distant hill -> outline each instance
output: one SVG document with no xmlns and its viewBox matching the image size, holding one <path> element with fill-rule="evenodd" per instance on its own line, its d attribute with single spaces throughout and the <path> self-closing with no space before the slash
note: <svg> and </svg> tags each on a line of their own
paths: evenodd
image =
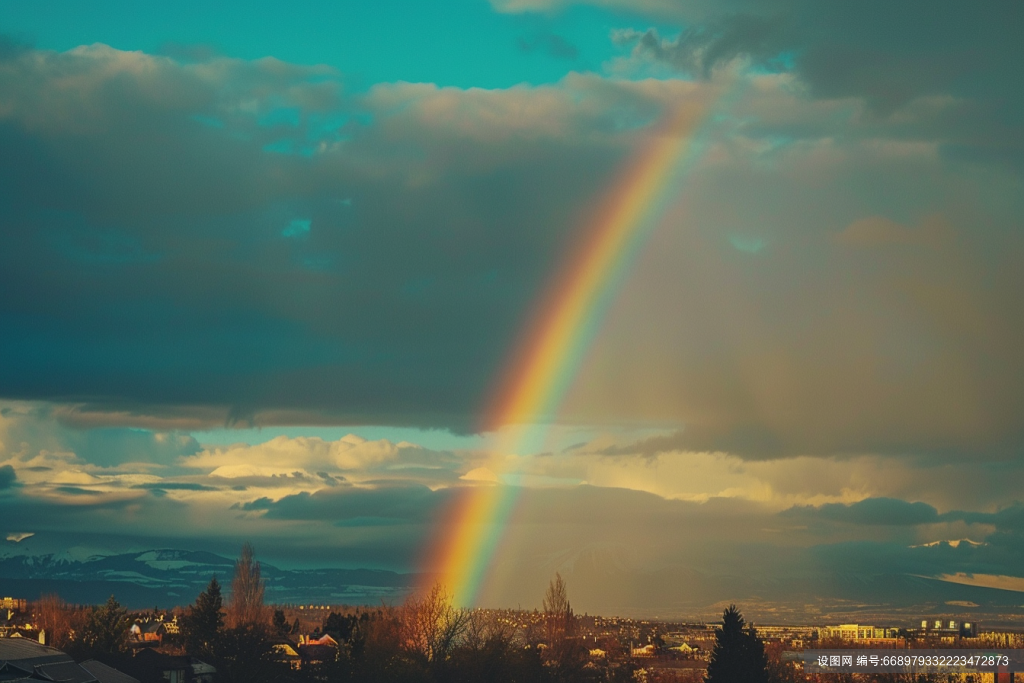
<svg viewBox="0 0 1024 683">
<path fill-rule="evenodd" d="M 96 556 L 81 560 L 53 555 L 24 555 L 0 557 L 0 594 L 35 599 L 44 594 L 56 593 L 71 603 L 94 604 L 103 602 L 112 594 L 129 608 L 170 607 L 190 604 L 215 574 L 228 590 L 235 561 L 209 552 L 159 549 L 136 553 Z M 271 603 L 288 603 L 375 604 L 400 601 L 418 581 L 418 575 L 366 569 L 333 569 L 287 570 L 261 562 L 263 574 L 267 582 L 267 601 Z"/>
</svg>

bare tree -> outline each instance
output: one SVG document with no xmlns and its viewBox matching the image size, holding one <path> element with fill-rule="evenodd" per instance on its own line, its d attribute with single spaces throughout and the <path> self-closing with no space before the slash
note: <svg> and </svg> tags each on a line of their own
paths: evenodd
<svg viewBox="0 0 1024 683">
<path fill-rule="evenodd" d="M 428 662 L 440 662 L 448 659 L 466 633 L 469 623 L 469 611 L 453 607 L 451 594 L 439 583 L 435 583 L 429 592 L 421 597 L 413 596 L 406 600 L 399 613 L 402 630 L 402 640 L 408 650 L 423 657 Z"/>
<path fill-rule="evenodd" d="M 228 624 L 233 628 L 248 628 L 267 625 L 269 618 L 268 608 L 264 606 L 265 583 L 262 578 L 260 564 L 255 560 L 253 546 L 248 542 L 243 545 L 240 556 L 235 565 L 235 571 L 232 583 L 232 593 L 228 611 Z"/>
<path fill-rule="evenodd" d="M 551 581 L 543 601 L 543 609 L 545 616 L 546 633 L 549 647 L 553 647 L 558 642 L 575 636 L 576 626 L 576 619 L 569 601 L 565 582 L 558 572 Z"/>
<path fill-rule="evenodd" d="M 577 636 L 577 621 L 568 598 L 566 585 L 560 574 L 556 573 L 555 578 L 551 580 L 543 601 L 544 619 L 547 643 L 547 647 L 544 652 L 544 658 L 556 667 L 559 676 L 564 680 L 574 680 L 580 673 L 586 662 L 586 650 Z"/>
<path fill-rule="evenodd" d="M 63 650 L 74 636 L 76 629 L 80 630 L 82 625 L 83 617 L 82 611 L 69 605 L 56 594 L 49 594 L 42 597 L 34 606 L 34 613 L 38 627 L 44 632 L 47 645 Z"/>
<path fill-rule="evenodd" d="M 517 631 L 515 613 L 510 610 L 480 610 L 469 612 L 463 641 L 463 645 L 474 650 L 481 650 L 488 644 L 496 641 L 511 644 L 515 639 Z"/>
</svg>

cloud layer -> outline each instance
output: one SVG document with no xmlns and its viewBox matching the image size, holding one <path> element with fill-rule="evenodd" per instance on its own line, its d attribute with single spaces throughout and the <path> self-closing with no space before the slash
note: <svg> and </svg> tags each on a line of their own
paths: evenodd
<svg viewBox="0 0 1024 683">
<path fill-rule="evenodd" d="M 947 452 L 1003 459 L 1022 442 L 1017 416 L 1024 405 L 1018 349 L 1024 332 L 1021 307 L 1020 176 L 1000 162 L 982 163 L 983 151 L 959 154 L 992 111 L 956 92 L 912 93 L 882 112 L 861 92 L 820 93 L 799 71 L 763 73 L 735 63 L 707 79 L 628 79 L 571 73 L 557 84 L 482 91 L 396 82 L 347 95 L 342 77 L 329 68 L 218 57 L 188 62 L 96 45 L 61 53 L 19 48 L 6 52 L 0 69 L 5 221 L 4 280 L 4 395 L 75 402 L 78 416 L 120 415 L 120 422 L 206 424 L 230 421 L 403 424 L 474 429 L 539 294 L 593 216 L 593 200 L 611 187 L 620 165 L 672 101 L 710 102 L 726 81 L 734 82 L 721 114 L 701 134 L 705 150 L 606 323 L 563 416 L 577 422 L 650 421 L 687 428 L 674 446 L 755 456 Z"/>
<path fill-rule="evenodd" d="M 518 16 L 516 49 L 564 65 L 558 80 L 488 89 L 419 82 L 363 83 L 338 67 L 224 56 L 211 49 L 168 49 L 159 54 L 94 43 L 61 52 L 0 40 L 0 508 L 6 552 L 90 553 L 167 546 L 222 551 L 249 537 L 276 563 L 420 569 L 425 545 L 442 532 L 448 511 L 471 486 L 514 486 L 518 502 L 486 601 L 530 605 L 553 570 L 572 575 L 584 610 L 654 609 L 666 598 L 679 613 L 736 597 L 806 605 L 819 600 L 975 604 L 1002 610 L 1019 580 L 1024 439 L 1024 102 L 1019 87 L 1021 3 L 858 3 L 842 7 L 802 0 L 675 3 L 661 0 L 492 0 L 494 10 Z M 700 152 L 672 190 L 652 237 L 614 295 L 565 399 L 535 440 L 476 434 L 541 297 L 596 224 L 603 204 L 668 109 L 681 106 L 713 109 L 692 143 Z M 594 46 L 550 18 L 574 16 L 580 3 L 600 18 L 611 59 L 587 72 Z M 428 448 L 406 440 L 358 436 L 367 427 L 448 429 L 473 446 Z M 201 433 L 241 426 L 299 425 L 308 432 L 205 441 Z M 542 443 L 510 453 L 501 443 Z M 353 434 L 323 436 L 338 424 Z"/>
<path fill-rule="evenodd" d="M 581 610 L 609 613 L 712 615 L 721 600 L 743 600 L 759 615 L 805 617 L 808 606 L 842 615 L 846 601 L 870 598 L 881 609 L 930 610 L 948 600 L 973 601 L 983 613 L 1001 613 L 1012 598 L 1024 527 L 1024 514 L 1015 484 L 1023 474 L 1020 463 L 934 463 L 876 456 L 748 461 L 725 453 L 670 452 L 651 457 L 641 452 L 607 454 L 624 437 L 609 435 L 556 452 L 516 457 L 491 450 L 437 451 L 406 442 L 374 441 L 351 435 L 338 439 L 276 436 L 257 443 L 197 447 L 180 433 L 105 430 L 106 444 L 128 441 L 139 459 L 101 466 L 69 449 L 91 431 L 61 425 L 50 406 L 14 403 L 5 407 L 0 424 L 0 468 L 17 485 L 0 491 L 0 513 L 8 530 L 3 555 L 50 554 L 77 560 L 97 554 L 180 547 L 231 554 L 241 537 L 255 542 L 263 559 L 284 567 L 367 567 L 409 572 L 437 570 L 425 562 L 431 541 L 450 531 L 451 511 L 473 486 L 514 485 L 478 475 L 482 471 L 515 472 L 515 512 L 501 532 L 502 543 L 482 599 L 485 604 L 534 606 L 548 577 L 557 570 L 569 577 Z M 178 443 L 179 456 L 166 458 L 166 443 Z M 760 558 L 755 571 L 743 570 L 751 556 Z"/>
</svg>

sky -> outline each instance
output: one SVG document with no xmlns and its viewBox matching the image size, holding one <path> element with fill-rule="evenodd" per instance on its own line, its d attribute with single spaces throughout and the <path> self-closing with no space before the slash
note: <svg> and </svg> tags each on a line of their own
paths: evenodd
<svg viewBox="0 0 1024 683">
<path fill-rule="evenodd" d="M 452 531 L 446 510 L 477 487 L 505 487 L 515 500 L 477 604 L 537 606 L 550 575 L 563 572 L 581 610 L 619 612 L 675 605 L 681 611 L 730 599 L 802 602 L 826 595 L 848 574 L 926 577 L 940 605 L 947 585 L 1000 586 L 999 600 L 1024 590 L 1024 91 L 1018 85 L 1024 5 L 1012 0 L 824 3 L 807 0 L 453 0 L 449 2 L 140 3 L 0 0 L 0 537 L 0 554 L 63 553 L 71 557 L 156 548 L 204 549 L 230 556 L 248 539 L 262 559 L 284 567 L 367 567 L 430 572 L 430 546 Z M 700 109 L 684 171 L 671 176 L 648 230 L 609 286 L 565 376 L 564 395 L 518 424 L 495 424 L 494 408 L 543 303 L 585 244 L 639 152 L 658 140 L 661 123 L 681 106 Z"/>
</svg>

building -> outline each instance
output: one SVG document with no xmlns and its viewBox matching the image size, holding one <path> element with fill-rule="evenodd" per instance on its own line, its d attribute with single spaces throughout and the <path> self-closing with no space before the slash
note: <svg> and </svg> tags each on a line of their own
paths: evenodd
<svg viewBox="0 0 1024 683">
<path fill-rule="evenodd" d="M 338 643 L 330 634 L 325 633 L 317 637 L 309 636 L 300 636 L 298 645 L 319 645 L 330 646 L 336 648 L 340 647 Z"/>
<path fill-rule="evenodd" d="M 978 636 L 978 622 L 963 620 L 952 617 L 931 617 L 922 619 L 918 622 L 919 628 L 908 629 L 908 634 L 911 638 L 938 640 L 945 642 L 951 642 L 964 638 L 974 638 Z"/>
<path fill-rule="evenodd" d="M 898 629 L 892 628 L 881 628 L 869 625 L 849 624 L 834 626 L 826 626 L 819 630 L 819 638 L 833 638 L 850 641 L 864 641 L 893 640 L 899 637 Z"/>
<path fill-rule="evenodd" d="M 1013 631 L 990 631 L 979 633 L 978 639 L 987 646 L 994 647 L 1017 648 L 1024 648 L 1024 633 Z"/>
<path fill-rule="evenodd" d="M 654 657 L 657 653 L 656 647 L 652 644 L 649 644 L 644 646 L 631 648 L 631 657 Z"/>
<path fill-rule="evenodd" d="M 212 683 L 217 672 L 213 666 L 193 657 L 169 655 L 159 652 L 154 649 L 143 649 L 134 656 L 127 657 L 117 662 L 118 669 L 127 673 L 144 683 Z"/>
<path fill-rule="evenodd" d="M 139 680 L 105 664 L 94 660 L 87 660 L 79 665 L 94 676 L 99 683 L 140 683 Z"/>
<path fill-rule="evenodd" d="M 78 664 L 66 653 L 25 638 L 0 638 L 0 680 L 7 681 L 29 680 L 60 681 L 68 683 L 101 683 L 96 676 Z"/>
<path fill-rule="evenodd" d="M 151 643 L 155 645 L 162 643 L 164 636 L 169 632 L 167 627 L 168 623 L 163 621 L 153 620 L 154 621 L 140 622 L 136 621 L 130 628 L 130 633 L 133 640 L 139 642 Z"/>
<path fill-rule="evenodd" d="M 279 637 L 272 640 L 272 647 L 277 660 L 288 664 L 290 669 L 297 670 L 301 668 L 302 660 L 298 650 L 298 645 L 286 637 Z"/>
<path fill-rule="evenodd" d="M 8 610 L 18 612 L 27 612 L 27 600 L 23 599 L 8 597 L 3 597 L 0 601 L 0 610 Z"/>
</svg>

